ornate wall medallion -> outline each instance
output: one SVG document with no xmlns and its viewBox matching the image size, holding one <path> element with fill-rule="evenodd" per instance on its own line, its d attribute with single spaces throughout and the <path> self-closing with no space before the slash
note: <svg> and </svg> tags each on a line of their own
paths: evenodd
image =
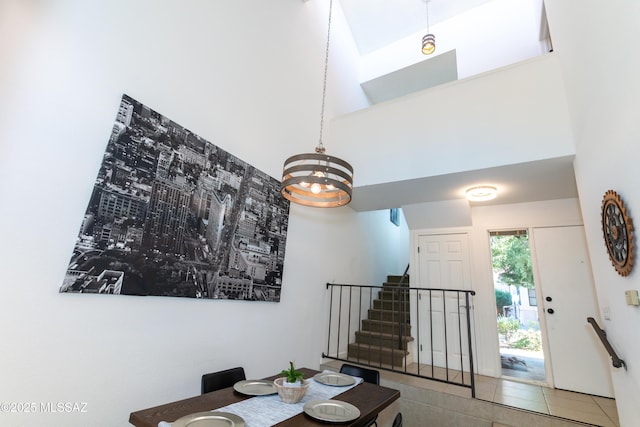
<svg viewBox="0 0 640 427">
<path fill-rule="evenodd" d="M 622 276 L 627 276 L 632 270 L 634 258 L 633 223 L 619 195 L 614 190 L 610 190 L 605 193 L 602 201 L 601 218 L 604 239 L 611 262 L 618 273 Z"/>
</svg>

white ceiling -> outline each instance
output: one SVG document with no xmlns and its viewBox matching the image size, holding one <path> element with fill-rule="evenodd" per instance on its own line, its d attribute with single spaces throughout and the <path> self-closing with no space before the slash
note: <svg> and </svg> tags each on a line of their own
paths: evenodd
<svg viewBox="0 0 640 427">
<path fill-rule="evenodd" d="M 361 55 L 371 52 L 406 37 L 427 27 L 427 5 L 425 0 L 339 0 L 355 42 Z M 468 10 L 488 2 L 491 0 L 429 0 L 428 7 L 430 26 L 449 19 Z"/>
<path fill-rule="evenodd" d="M 520 203 L 578 197 L 573 166 L 573 156 L 562 157 L 478 170 L 365 186 L 355 187 L 353 191 L 353 199 L 350 205 L 355 211 L 369 211 L 414 204 L 463 199 L 465 189 L 477 185 L 492 185 L 498 189 L 498 198 L 487 202 L 472 202 L 471 205 L 490 205 Z"/>
<path fill-rule="evenodd" d="M 573 168 L 573 156 L 559 158 L 437 176 L 366 186 L 355 186 L 351 206 L 355 211 L 369 211 L 414 204 L 460 199 L 464 197 L 464 189 L 473 184 L 494 184 L 499 190 L 498 198 L 482 205 L 517 203 L 578 197 Z M 357 47 L 361 56 L 426 29 L 427 13 L 425 0 L 339 0 Z M 428 0 L 429 22 L 431 26 L 493 0 Z"/>
</svg>

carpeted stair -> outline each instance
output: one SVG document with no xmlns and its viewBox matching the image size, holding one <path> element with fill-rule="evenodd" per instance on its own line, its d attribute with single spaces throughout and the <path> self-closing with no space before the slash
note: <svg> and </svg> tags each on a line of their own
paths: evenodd
<svg viewBox="0 0 640 427">
<path fill-rule="evenodd" d="M 348 358 L 359 363 L 371 365 L 391 365 L 397 367 L 403 366 L 408 355 L 408 343 L 412 341 L 409 308 L 408 276 L 388 276 L 386 281 L 378 292 L 378 298 L 373 300 L 368 312 L 368 318 L 362 320 L 360 330 L 355 333 L 355 342 L 350 344 L 348 348 Z"/>
</svg>

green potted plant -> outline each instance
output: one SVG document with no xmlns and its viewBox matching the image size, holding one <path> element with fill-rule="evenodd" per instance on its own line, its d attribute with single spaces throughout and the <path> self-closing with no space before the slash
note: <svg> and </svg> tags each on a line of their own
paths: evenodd
<svg viewBox="0 0 640 427">
<path fill-rule="evenodd" d="M 282 370 L 281 375 L 284 375 L 274 380 L 275 386 L 282 401 L 286 403 L 296 403 L 300 401 L 307 391 L 310 385 L 309 381 L 304 379 L 304 376 L 302 372 L 295 369 L 294 363 L 290 361 L 288 369 Z"/>
<path fill-rule="evenodd" d="M 281 375 L 283 375 L 286 379 L 286 383 L 299 384 L 303 381 L 304 377 L 301 371 L 296 370 L 293 362 L 289 361 L 290 367 L 287 369 L 281 371 Z"/>
</svg>

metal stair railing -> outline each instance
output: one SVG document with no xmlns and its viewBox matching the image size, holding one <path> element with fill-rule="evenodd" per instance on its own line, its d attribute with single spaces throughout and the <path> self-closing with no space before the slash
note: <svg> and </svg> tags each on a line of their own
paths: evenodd
<svg viewBox="0 0 640 427">
<path fill-rule="evenodd" d="M 475 383 L 471 316 L 472 304 L 471 299 L 476 293 L 470 290 L 409 287 L 405 282 L 406 270 L 399 282 L 395 282 L 396 289 L 386 285 L 359 285 L 326 283 L 330 291 L 329 322 L 326 351 L 321 354 L 323 358 L 359 364 L 384 370 L 470 388 L 475 399 Z M 407 363 L 407 356 L 412 356 L 412 349 L 416 349 L 413 363 Z M 421 334 L 421 324 L 428 329 Z M 376 291 L 380 298 L 373 298 Z M 363 312 L 369 313 L 367 317 L 363 317 Z M 360 337 L 365 342 L 357 342 Z"/>
</svg>

